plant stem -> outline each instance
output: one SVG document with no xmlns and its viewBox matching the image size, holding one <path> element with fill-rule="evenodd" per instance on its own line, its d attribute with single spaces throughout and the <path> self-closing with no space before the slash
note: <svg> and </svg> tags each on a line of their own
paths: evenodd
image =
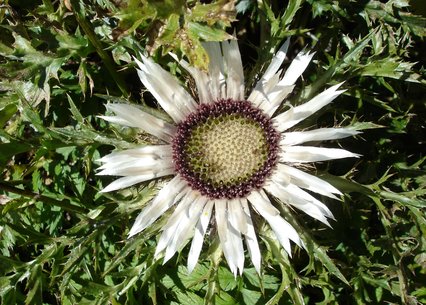
<svg viewBox="0 0 426 305">
<path fill-rule="evenodd" d="M 49 205 L 52 205 L 60 207 L 66 210 L 71 212 L 75 212 L 79 214 L 87 214 L 87 212 L 84 208 L 74 205 L 70 203 L 69 199 L 58 200 L 50 197 L 29 191 L 12 186 L 7 184 L 3 182 L 0 182 L 0 189 L 7 192 L 17 194 L 31 199 L 36 201 L 40 201 Z"/>
<path fill-rule="evenodd" d="M 105 66 L 111 75 L 111 76 L 124 96 L 128 98 L 129 94 L 127 88 L 124 81 L 118 73 L 115 65 L 113 61 L 109 55 L 104 49 L 101 42 L 98 39 L 90 24 L 87 20 L 82 11 L 80 5 L 76 1 L 72 1 L 72 8 L 78 23 L 83 30 L 86 35 L 100 57 Z"/>
</svg>

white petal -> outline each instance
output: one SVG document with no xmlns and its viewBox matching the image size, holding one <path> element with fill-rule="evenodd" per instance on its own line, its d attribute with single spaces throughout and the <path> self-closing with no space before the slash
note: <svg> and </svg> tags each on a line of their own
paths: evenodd
<svg viewBox="0 0 426 305">
<path fill-rule="evenodd" d="M 355 157 L 359 157 L 360 155 L 341 149 L 327 148 L 308 146 L 288 146 L 283 148 L 283 150 L 280 155 L 280 162 L 286 163 L 287 162 L 299 163 L 314 162 L 330 160 L 344 158 Z"/>
<path fill-rule="evenodd" d="M 140 232 L 150 225 L 168 209 L 174 204 L 179 201 L 182 196 L 185 192 L 183 191 L 186 186 L 186 182 L 179 176 L 176 176 L 162 188 L 157 195 L 149 205 L 143 209 L 136 219 L 130 231 L 128 236 L 129 238 Z"/>
<path fill-rule="evenodd" d="M 168 97 L 168 103 L 173 101 L 174 107 L 179 109 L 186 115 L 194 111 L 197 106 L 197 104 L 193 99 L 191 95 L 179 84 L 178 80 L 167 71 L 150 59 L 142 55 L 143 65 L 139 60 L 135 59 L 135 60 L 142 72 L 146 73 L 150 81 L 152 76 L 154 81 L 158 81 L 160 86 L 159 87 L 160 91 L 157 94 L 163 94 L 160 92 L 164 92 L 163 97 L 167 99 Z M 167 91 L 172 90 L 172 93 Z"/>
<path fill-rule="evenodd" d="M 253 90 L 247 99 L 252 102 L 255 106 L 260 107 L 263 102 L 268 101 L 271 104 L 270 100 L 275 98 L 272 96 L 267 95 L 275 89 L 276 86 L 279 81 L 281 72 L 279 69 L 285 59 L 289 44 L 289 38 L 283 45 L 273 58 L 270 64 L 264 74 L 256 84 Z M 277 90 L 274 91 L 277 92 Z"/>
<path fill-rule="evenodd" d="M 265 80 L 268 80 L 274 76 L 281 66 L 286 57 L 286 56 L 290 41 L 290 39 L 288 38 L 275 55 L 272 60 L 264 74 L 262 78 Z"/>
<path fill-rule="evenodd" d="M 288 40 L 284 46 L 283 45 L 284 50 L 278 53 L 278 57 L 274 59 L 265 74 L 257 84 L 251 95 L 249 96 L 248 100 L 252 101 L 255 105 L 259 107 L 266 113 L 271 116 L 272 116 L 284 99 L 292 92 L 296 81 L 304 71 L 312 58 L 313 54 L 305 53 L 304 51 L 300 52 L 292 62 L 286 72 L 283 78 L 276 83 L 276 77 L 280 75 L 276 73 L 285 57 L 288 46 Z M 273 81 L 273 86 L 270 85 Z"/>
<path fill-rule="evenodd" d="M 227 93 L 227 97 L 236 100 L 240 100 L 244 99 L 244 75 L 243 68 L 240 51 L 239 52 L 238 44 L 236 40 L 231 40 L 228 42 L 226 41 L 221 43 L 227 70 L 226 69 L 227 78 L 226 76 Z"/>
<path fill-rule="evenodd" d="M 136 148 L 119 151 L 115 151 L 97 160 L 98 161 L 109 164 L 112 163 L 120 163 L 130 159 L 136 159 L 147 156 L 151 156 L 160 159 L 166 159 L 172 157 L 172 149 L 170 145 L 147 145 Z"/>
<path fill-rule="evenodd" d="M 292 61 L 283 78 L 279 83 L 279 85 L 286 86 L 292 86 L 304 71 L 310 62 L 312 58 L 315 53 L 309 54 L 311 53 L 305 53 L 304 51 L 300 51 L 294 60 Z"/>
<path fill-rule="evenodd" d="M 343 84 L 341 83 L 331 87 L 318 95 L 309 101 L 299 106 L 290 109 L 274 118 L 277 124 L 277 129 L 282 132 L 292 127 L 328 104 L 345 90 L 336 90 Z"/>
<path fill-rule="evenodd" d="M 141 81 L 148 90 L 155 98 L 161 106 L 173 120 L 174 122 L 178 123 L 182 121 L 186 116 L 185 111 L 181 108 L 175 107 L 177 106 L 173 103 L 173 97 L 171 102 L 168 97 L 164 97 L 167 93 L 161 90 L 161 86 L 159 81 L 154 81 L 152 77 L 151 78 L 144 72 L 138 69 L 138 75 Z"/>
<path fill-rule="evenodd" d="M 194 237 L 193 237 L 190 250 L 188 256 L 188 264 L 187 268 L 190 273 L 192 272 L 196 265 L 201 251 L 205 234 L 212 215 L 213 201 L 209 200 L 205 205 L 199 220 L 195 229 Z"/>
<path fill-rule="evenodd" d="M 234 200 L 229 200 L 227 204 L 228 210 L 228 218 L 230 223 L 235 229 L 241 233 L 246 234 L 247 232 L 247 225 L 246 218 L 242 209 L 241 201 L 238 199 L 232 199 Z"/>
<path fill-rule="evenodd" d="M 130 122 L 120 117 L 116 116 L 105 116 L 99 115 L 97 117 L 109 122 L 120 125 L 125 126 L 133 127 L 137 127 L 142 129 L 145 130 L 145 129 L 139 126 L 132 126 L 135 124 L 128 123 Z"/>
<path fill-rule="evenodd" d="M 293 91 L 294 87 L 294 85 L 286 86 L 276 85 L 273 90 L 269 91 L 266 96 L 266 98 L 259 107 L 267 114 L 270 116 L 272 116 L 285 98 Z"/>
<path fill-rule="evenodd" d="M 209 58 L 209 66 L 210 86 L 210 90 L 212 98 L 215 101 L 221 98 L 226 98 L 226 82 L 225 77 L 224 62 L 219 43 L 217 42 L 206 42 L 202 44 L 204 48 L 208 54 Z"/>
<path fill-rule="evenodd" d="M 247 229 L 245 236 L 245 240 L 249 253 L 252 262 L 257 272 L 260 274 L 261 262 L 261 256 L 259 247 L 251 216 L 248 204 L 246 199 L 241 199 L 241 202 L 245 217 L 246 217 Z"/>
<path fill-rule="evenodd" d="M 181 224 L 185 226 L 189 220 L 188 214 L 190 206 L 194 202 L 188 197 L 189 191 L 181 200 L 163 228 L 162 227 L 163 232 L 162 232 L 158 242 L 154 256 L 157 258 L 161 252 L 168 247 L 169 243 L 171 242 L 175 235 L 180 233 L 178 229 Z"/>
<path fill-rule="evenodd" d="M 188 62 L 184 60 L 178 60 L 177 56 L 173 53 L 169 53 L 186 71 L 190 73 L 195 82 L 197 88 L 197 92 L 198 98 L 200 103 L 210 103 L 214 101 L 211 94 L 209 86 L 210 78 L 208 74 L 194 67 L 190 66 Z"/>
<path fill-rule="evenodd" d="M 174 168 L 165 168 L 167 169 L 162 169 L 158 171 L 152 170 L 140 175 L 128 176 L 123 177 L 116 180 L 111 183 L 104 188 L 100 192 L 104 193 L 113 191 L 131 186 L 135 184 L 150 180 L 156 178 L 174 174 Z"/>
<path fill-rule="evenodd" d="M 292 167 L 282 164 L 278 164 L 278 169 L 276 170 L 280 172 L 284 172 L 290 176 L 290 180 L 287 184 L 291 183 L 303 188 L 319 194 L 327 196 L 331 198 L 337 198 L 332 194 L 337 194 L 341 195 L 341 192 L 333 186 L 327 182 L 317 177 Z M 275 180 L 273 175 L 272 180 L 280 184 L 281 182 Z"/>
<path fill-rule="evenodd" d="M 169 175 L 174 173 L 174 167 L 171 156 L 172 152 L 171 151 L 170 145 L 159 145 L 157 146 L 146 146 L 138 148 L 115 152 L 105 156 L 97 161 L 104 163 L 104 164 L 98 168 L 102 170 L 96 175 L 105 175 L 132 176 L 119 179 L 115 181 L 102 190 L 101 192 L 107 192 L 118 189 L 124 188 L 131 185 L 158 177 Z"/>
<path fill-rule="evenodd" d="M 351 129 L 347 128 L 321 128 L 317 129 L 308 131 L 293 132 L 283 133 L 283 138 L 281 141 L 281 145 L 295 145 L 308 142 L 315 141 L 319 141 L 332 140 L 339 139 L 355 135 L 361 132 Z"/>
<path fill-rule="evenodd" d="M 175 122 L 179 122 L 185 118 L 190 113 L 194 111 L 197 105 L 191 96 L 177 81 L 173 76 L 151 60 L 142 55 L 141 55 L 143 63 L 136 59 L 135 60 L 141 70 L 137 72 L 143 84 L 154 96 L 164 110 L 172 117 Z"/>
<path fill-rule="evenodd" d="M 227 261 L 232 273 L 236 276 L 239 270 L 241 275 L 243 270 L 244 264 L 244 251 L 241 237 L 240 233 L 233 228 L 229 222 L 227 213 L 226 208 L 226 200 L 216 200 L 215 203 L 216 219 L 219 237 L 221 245 L 222 246 L 224 255 Z"/>
<path fill-rule="evenodd" d="M 177 206 L 172 215 L 168 218 L 167 223 L 161 229 L 166 230 L 179 224 L 179 220 L 181 215 L 185 215 L 185 217 L 190 218 L 190 211 L 192 211 L 188 208 L 191 207 L 196 202 L 201 198 L 198 197 L 198 193 L 187 187 L 186 189 L 187 191 L 185 195 L 181 200 L 181 203 Z"/>
<path fill-rule="evenodd" d="M 108 110 L 114 112 L 117 116 L 98 116 L 105 120 L 110 122 L 115 123 L 126 126 L 139 128 L 156 137 L 169 143 L 174 135 L 176 131 L 176 127 L 139 109 L 139 108 L 127 104 L 117 103 L 109 103 L 105 106 Z"/>
<path fill-rule="evenodd" d="M 237 267 L 235 262 L 232 260 L 228 261 L 227 256 L 227 252 L 225 255 L 225 243 L 227 242 L 228 236 L 227 238 L 228 225 L 226 213 L 226 200 L 216 200 L 215 203 L 215 219 L 221 246 L 222 246 L 224 253 L 231 271 L 235 276 L 237 272 Z"/>
<path fill-rule="evenodd" d="M 173 170 L 174 166 L 172 158 L 162 159 L 157 159 L 151 156 L 146 156 L 136 159 L 130 159 L 117 163 L 107 163 L 98 168 L 103 170 L 99 172 L 98 171 L 97 175 L 104 175 L 127 176 L 132 176 L 163 171 L 164 170 Z"/>
<path fill-rule="evenodd" d="M 185 211 L 180 210 L 187 209 L 191 203 L 186 200 L 184 200 L 185 196 L 178 205 L 176 209 L 173 213 L 174 218 L 175 220 L 172 225 L 168 225 L 170 226 L 166 228 L 163 228 L 163 231 L 160 236 L 156 249 L 155 254 L 154 253 L 155 258 L 158 258 L 160 254 L 161 253 L 166 249 L 171 239 L 173 239 L 174 235 L 177 231 L 178 227 L 182 222 L 187 221 L 187 219 L 185 219 Z M 177 213 L 175 212 L 179 209 L 181 213 Z"/>
<path fill-rule="evenodd" d="M 289 240 L 291 240 L 296 243 L 300 247 L 302 247 L 302 243 L 298 234 L 296 230 L 285 220 L 281 216 L 277 216 L 267 219 L 267 220 L 271 228 L 277 237 L 280 243 L 283 247 L 286 252 L 291 256 L 292 255 L 291 250 L 291 246 Z"/>
<path fill-rule="evenodd" d="M 280 79 L 280 73 L 283 71 L 279 70 L 277 73 L 267 80 L 262 78 L 261 81 L 260 79 L 251 93 L 248 98 L 248 100 L 258 107 L 263 103 L 270 100 L 268 100 L 268 93 L 280 90 L 275 90 L 278 83 Z"/>
<path fill-rule="evenodd" d="M 301 210 L 310 216 L 322 222 L 328 226 L 330 225 L 326 217 L 333 219 L 334 218 L 331 212 L 324 204 L 320 202 L 312 196 L 295 185 L 291 184 L 286 186 L 279 185 L 275 183 L 270 183 L 265 186 L 266 190 L 274 196 L 278 198 L 283 202 L 290 205 L 295 207 Z"/>
<path fill-rule="evenodd" d="M 168 261 L 185 243 L 194 233 L 194 230 L 197 223 L 205 205 L 208 199 L 204 196 L 200 196 L 194 201 L 190 203 L 178 224 L 177 229 L 170 228 L 167 230 L 172 230 L 174 236 L 170 240 L 167 246 L 165 253 L 164 259 L 164 263 Z"/>
<path fill-rule="evenodd" d="M 273 216 L 268 212 L 267 207 L 272 205 L 263 190 L 260 190 L 258 196 L 250 196 L 249 200 L 258 213 L 266 220 L 277 237 L 279 241 L 288 254 L 291 255 L 291 249 L 289 239 L 296 243 L 297 245 L 301 246 L 302 243 L 298 234 L 293 227 L 278 214 Z M 251 194 L 257 193 L 256 191 Z"/>
<path fill-rule="evenodd" d="M 274 217 L 280 214 L 279 210 L 272 205 L 264 191 L 253 191 L 247 198 L 251 203 L 256 202 L 262 202 L 263 204 L 262 210 L 266 213 L 271 217 Z"/>
<path fill-rule="evenodd" d="M 244 263 L 245 259 L 243 243 L 241 235 L 241 233 L 236 230 L 231 226 L 229 225 L 229 230 L 227 231 L 229 243 L 227 241 L 225 248 L 228 248 L 228 252 L 232 251 L 232 258 L 229 254 L 227 259 L 228 261 L 234 259 L 238 270 L 240 275 L 242 275 L 244 267 Z M 228 222 L 229 224 L 229 219 L 228 218 Z M 236 275 L 234 272 L 234 276 Z"/>
</svg>

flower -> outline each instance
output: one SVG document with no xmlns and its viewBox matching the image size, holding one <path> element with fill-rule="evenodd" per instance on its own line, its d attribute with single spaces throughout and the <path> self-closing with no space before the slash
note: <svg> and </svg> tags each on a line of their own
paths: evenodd
<svg viewBox="0 0 426 305">
<path fill-rule="evenodd" d="M 180 64 L 193 78 L 197 88 L 198 98 L 194 99 L 178 82 L 174 77 L 150 59 L 142 55 L 142 62 L 135 59 L 139 68 L 138 74 L 143 84 L 153 95 L 171 119 L 172 123 L 147 113 L 132 105 L 111 102 L 105 107 L 116 116 L 101 116 L 105 121 L 138 128 L 160 139 L 161 144 L 141 146 L 136 148 L 113 152 L 100 159 L 103 164 L 99 175 L 122 176 L 104 188 L 103 193 L 125 188 L 138 183 L 162 177 L 172 177 L 138 216 L 129 233 L 129 238 L 144 230 L 174 205 L 174 210 L 164 226 L 156 248 L 155 258 L 164 257 L 165 263 L 193 237 L 187 260 L 189 272 L 194 269 L 201 251 L 204 237 L 211 223 L 215 223 L 221 246 L 226 260 L 234 275 L 242 274 L 245 260 L 243 239 L 255 269 L 260 272 L 261 256 L 252 216 L 255 212 L 264 218 L 287 253 L 291 254 L 290 241 L 303 247 L 299 234 L 281 215 L 273 203 L 290 205 L 329 226 L 327 218 L 334 218 L 329 208 L 309 193 L 314 193 L 333 198 L 341 192 L 324 180 L 298 169 L 306 163 L 359 156 L 346 150 L 311 146 L 305 144 L 314 141 L 333 140 L 355 135 L 357 131 L 347 128 L 325 128 L 303 131 L 287 131 L 292 127 L 328 104 L 345 90 L 338 90 L 340 84 L 331 87 L 305 103 L 276 114 L 277 109 L 293 89 L 296 82 L 315 54 L 303 51 L 298 54 L 284 73 L 280 69 L 285 58 L 289 44 L 288 39 L 277 53 L 249 96 L 245 98 L 243 66 L 237 42 L 233 40 L 220 43 L 210 42 L 203 44 L 210 58 L 208 71 L 202 71 L 181 60 Z"/>
</svg>

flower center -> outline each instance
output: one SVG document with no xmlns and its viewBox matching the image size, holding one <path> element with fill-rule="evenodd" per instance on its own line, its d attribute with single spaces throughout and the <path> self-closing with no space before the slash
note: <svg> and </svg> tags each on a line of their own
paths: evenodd
<svg viewBox="0 0 426 305">
<path fill-rule="evenodd" d="M 252 106 L 250 102 L 244 101 L 220 100 L 211 104 L 203 104 L 178 125 L 177 133 L 173 141 L 173 156 L 177 172 L 187 181 L 192 188 L 211 198 L 233 198 L 246 196 L 252 189 L 261 187 L 276 165 L 278 152 L 279 133 L 273 128 L 271 120 L 260 110 Z"/>
<path fill-rule="evenodd" d="M 264 133 L 258 122 L 238 114 L 224 114 L 217 117 L 210 117 L 191 130 L 188 140 L 184 148 L 186 154 L 188 167 L 204 181 L 211 183 L 216 187 L 221 185 L 232 186 L 242 181 L 246 181 L 255 172 L 261 168 L 267 159 L 267 145 Z"/>
</svg>

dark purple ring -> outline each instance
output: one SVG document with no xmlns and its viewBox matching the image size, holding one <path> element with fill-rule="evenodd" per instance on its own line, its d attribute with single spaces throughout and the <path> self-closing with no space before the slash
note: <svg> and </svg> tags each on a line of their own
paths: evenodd
<svg viewBox="0 0 426 305">
<path fill-rule="evenodd" d="M 177 125 L 177 131 L 173 139 L 172 145 L 173 149 L 173 159 L 176 172 L 188 183 L 190 187 L 198 191 L 203 195 L 213 199 L 221 199 L 225 198 L 230 199 L 247 196 L 252 190 L 261 188 L 266 180 L 275 168 L 278 161 L 280 134 L 273 126 L 271 118 L 266 115 L 263 111 L 255 107 L 248 101 L 236 101 L 229 99 L 221 99 L 214 103 L 206 104 L 200 104 L 197 109 L 184 120 Z M 191 170 L 186 157 L 185 148 L 192 131 L 196 127 L 213 117 L 218 117 L 232 114 L 236 114 L 254 121 L 263 129 L 268 149 L 267 158 L 261 168 L 246 179 L 242 181 L 237 181 L 231 185 L 215 185 L 204 179 L 197 173 Z"/>
</svg>

